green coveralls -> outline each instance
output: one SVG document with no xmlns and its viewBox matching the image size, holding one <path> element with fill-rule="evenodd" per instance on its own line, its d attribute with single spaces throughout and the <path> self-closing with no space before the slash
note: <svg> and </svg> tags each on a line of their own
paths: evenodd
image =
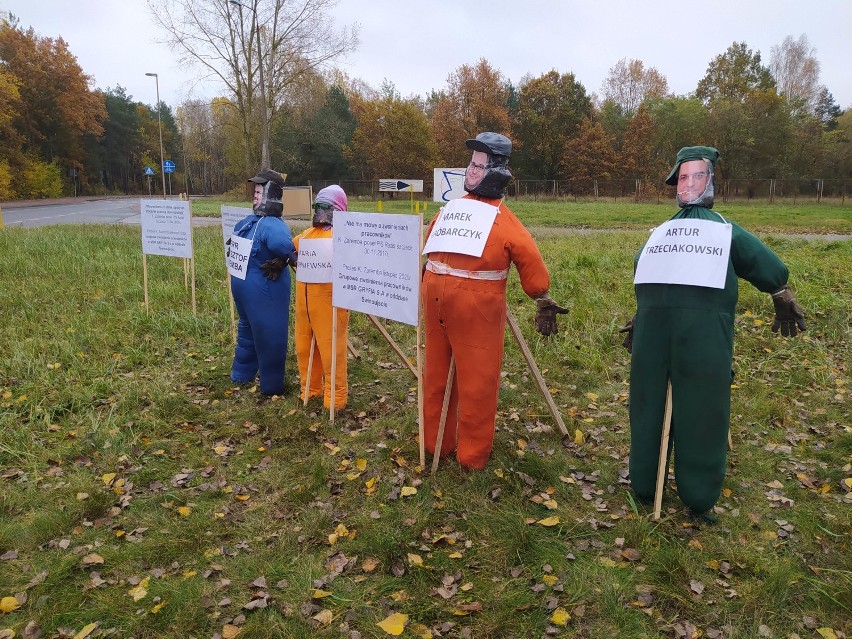
<svg viewBox="0 0 852 639">
<path fill-rule="evenodd" d="M 726 449 L 730 415 L 730 392 L 734 317 L 738 294 L 738 277 L 747 280 L 763 292 L 774 293 L 788 282 L 788 270 L 775 253 L 753 235 L 732 222 L 732 242 L 724 289 L 672 284 L 635 284 L 637 311 L 634 326 L 630 387 L 630 406 L 631 444 L 629 467 L 633 490 L 640 500 L 650 502 L 654 497 L 668 379 L 672 384 L 672 417 L 670 445 L 674 447 L 675 477 L 680 498 L 695 514 L 711 510 L 720 495 L 726 468 Z M 672 219 L 705 219 L 723 223 L 722 217 L 710 209 L 698 206 L 685 206 Z"/>
</svg>

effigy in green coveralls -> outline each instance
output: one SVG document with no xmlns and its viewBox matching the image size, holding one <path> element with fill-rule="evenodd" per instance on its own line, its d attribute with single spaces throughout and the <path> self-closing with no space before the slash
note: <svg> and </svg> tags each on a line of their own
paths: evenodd
<svg viewBox="0 0 852 639">
<path fill-rule="evenodd" d="M 624 345 L 632 348 L 630 391 L 630 423 L 631 427 L 630 476 L 636 498 L 650 504 L 654 496 L 668 382 L 672 387 L 672 419 L 668 455 L 674 450 L 674 466 L 678 495 L 694 516 L 713 522 L 712 509 L 720 495 L 725 474 L 730 411 L 730 393 L 734 316 L 738 293 L 738 278 L 743 278 L 762 291 L 772 294 L 776 307 L 776 322 L 772 328 L 787 336 L 805 329 L 803 315 L 788 285 L 788 270 L 776 254 L 756 237 L 713 210 L 714 172 L 719 153 L 712 147 L 696 146 L 681 149 L 666 183 L 676 185 L 679 211 L 667 222 L 657 228 L 636 257 L 634 278 L 637 314 L 624 330 L 629 332 Z"/>
</svg>

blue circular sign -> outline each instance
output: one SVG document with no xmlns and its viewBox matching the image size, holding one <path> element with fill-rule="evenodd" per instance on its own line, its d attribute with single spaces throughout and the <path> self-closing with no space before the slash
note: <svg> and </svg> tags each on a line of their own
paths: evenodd
<svg viewBox="0 0 852 639">
<path fill-rule="evenodd" d="M 175 165 L 173 161 L 169 160 L 165 160 L 163 163 L 163 168 L 165 173 L 170 173 L 174 172 L 175 168 Z"/>
<path fill-rule="evenodd" d="M 150 176 L 154 175 L 154 171 L 153 167 L 149 166 L 144 167 L 144 172 L 146 176 Z"/>
</svg>

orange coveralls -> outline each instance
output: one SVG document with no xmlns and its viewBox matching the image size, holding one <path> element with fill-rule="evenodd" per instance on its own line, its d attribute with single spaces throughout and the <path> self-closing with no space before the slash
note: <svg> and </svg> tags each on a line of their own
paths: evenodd
<svg viewBox="0 0 852 639">
<path fill-rule="evenodd" d="M 302 394 L 304 389 L 310 355 L 312 336 L 316 337 L 309 390 L 309 398 L 323 396 L 324 406 L 330 409 L 331 401 L 332 316 L 332 283 L 308 283 L 296 281 L 296 301 L 295 342 Z M 347 346 L 349 309 L 337 308 L 337 343 L 335 391 L 335 410 L 341 409 L 346 405 L 348 397 L 347 368 Z M 293 239 L 297 251 L 301 239 L 330 239 L 333 235 L 333 226 L 311 227 Z"/>
<path fill-rule="evenodd" d="M 456 370 L 440 454 L 442 458 L 456 451 L 457 460 L 463 466 L 476 469 L 484 468 L 490 456 L 493 444 L 506 320 L 506 279 L 494 280 L 473 279 L 431 272 L 428 265 L 423 277 L 422 294 L 425 321 L 424 442 L 426 450 L 434 454 L 450 359 L 454 357 Z M 427 255 L 429 260 L 465 271 L 499 271 L 516 265 L 524 292 L 532 298 L 547 292 L 550 284 L 549 274 L 534 240 L 526 228 L 502 201 L 469 194 L 464 197 L 500 207 L 481 257 L 436 251 Z M 430 224 L 427 235 L 431 232 L 437 217 Z"/>
</svg>

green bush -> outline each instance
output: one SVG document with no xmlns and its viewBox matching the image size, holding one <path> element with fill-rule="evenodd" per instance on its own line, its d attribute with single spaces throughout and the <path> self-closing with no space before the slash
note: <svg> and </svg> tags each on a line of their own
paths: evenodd
<svg viewBox="0 0 852 639">
<path fill-rule="evenodd" d="M 21 182 L 17 190 L 19 198 L 26 199 L 57 198 L 62 196 L 62 189 L 61 168 L 54 162 L 48 163 L 38 159 L 29 158 L 24 165 L 21 177 Z"/>
</svg>

